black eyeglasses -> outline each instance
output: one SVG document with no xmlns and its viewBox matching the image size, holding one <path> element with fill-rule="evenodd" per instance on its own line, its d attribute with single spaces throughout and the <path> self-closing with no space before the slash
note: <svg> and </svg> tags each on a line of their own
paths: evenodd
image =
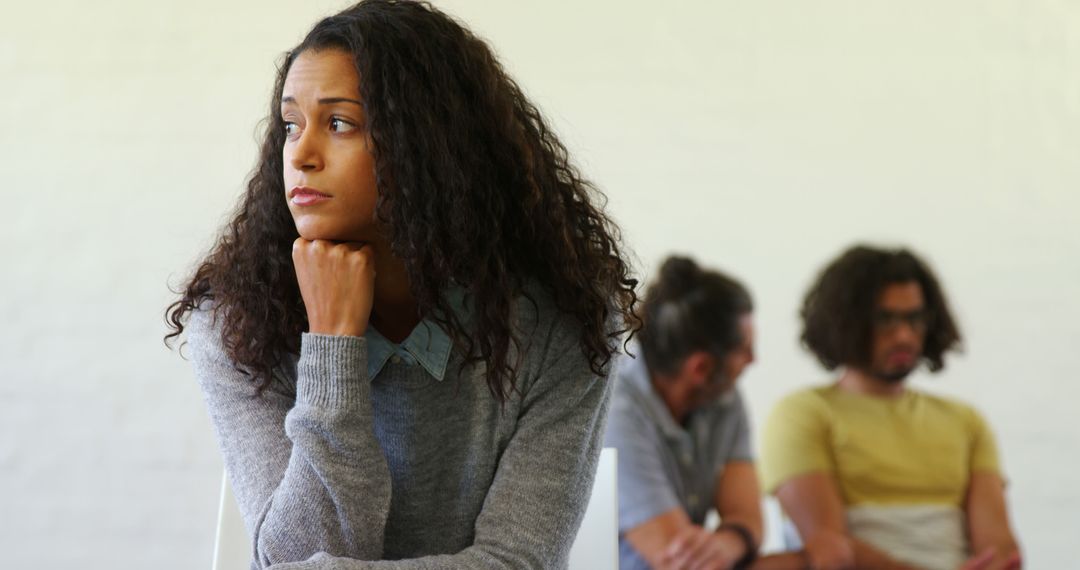
<svg viewBox="0 0 1080 570">
<path fill-rule="evenodd" d="M 927 309 L 914 310 L 916 311 L 899 312 L 880 310 L 875 311 L 872 317 L 872 321 L 875 328 L 880 331 L 890 331 L 894 330 L 902 324 L 906 324 L 914 330 L 918 332 L 924 332 L 927 328 L 930 317 L 930 313 Z"/>
</svg>

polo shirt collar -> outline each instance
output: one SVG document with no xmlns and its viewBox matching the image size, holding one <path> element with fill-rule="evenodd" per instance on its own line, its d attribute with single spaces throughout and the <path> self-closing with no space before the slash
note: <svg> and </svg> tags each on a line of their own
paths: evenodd
<svg viewBox="0 0 1080 570">
<path fill-rule="evenodd" d="M 636 356 L 624 358 L 620 372 L 620 376 L 634 387 L 646 404 L 647 411 L 666 437 L 674 439 L 686 437 L 688 433 L 687 429 L 677 423 L 672 416 L 666 404 L 654 387 L 639 343 L 635 341 L 628 346 L 628 353 Z M 731 389 L 709 404 L 691 413 L 691 421 L 698 411 L 707 408 L 722 408 L 728 406 L 737 399 L 736 391 Z"/>
<path fill-rule="evenodd" d="M 646 404 L 647 412 L 667 438 L 678 438 L 685 437 L 687 431 L 676 423 L 663 400 L 653 387 L 651 379 L 640 345 L 634 341 L 628 348 L 628 356 L 623 361 L 620 376 L 634 388 Z M 631 353 L 634 357 L 629 357 Z"/>
</svg>

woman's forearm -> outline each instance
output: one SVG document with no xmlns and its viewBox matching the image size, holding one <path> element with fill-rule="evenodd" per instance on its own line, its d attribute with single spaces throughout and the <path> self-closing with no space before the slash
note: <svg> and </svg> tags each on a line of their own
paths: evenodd
<svg viewBox="0 0 1080 570">
<path fill-rule="evenodd" d="M 390 476 L 383 451 L 374 434 L 370 388 L 366 370 L 366 349 L 362 338 L 313 335 L 305 334 L 303 340 L 298 376 L 296 403 L 285 418 L 285 431 L 293 447 L 287 468 L 258 522 L 254 538 L 259 562 L 265 566 L 275 563 L 306 560 L 318 552 L 359 559 L 378 559 L 382 554 L 385 524 L 390 502 Z"/>
</svg>

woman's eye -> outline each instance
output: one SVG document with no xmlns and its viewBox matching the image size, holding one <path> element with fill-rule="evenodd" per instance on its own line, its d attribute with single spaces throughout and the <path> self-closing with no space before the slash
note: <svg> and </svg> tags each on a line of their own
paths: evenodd
<svg viewBox="0 0 1080 570">
<path fill-rule="evenodd" d="M 284 128 L 286 136 L 291 137 L 299 132 L 299 128 L 297 124 L 292 122 L 285 122 Z"/>
<path fill-rule="evenodd" d="M 355 125 L 339 118 L 332 118 L 330 122 L 330 127 L 332 131 L 340 133 L 349 132 L 356 129 Z"/>
</svg>

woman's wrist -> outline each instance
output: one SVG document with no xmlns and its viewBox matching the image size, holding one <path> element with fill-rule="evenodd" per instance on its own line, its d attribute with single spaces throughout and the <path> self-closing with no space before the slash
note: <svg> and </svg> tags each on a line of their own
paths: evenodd
<svg viewBox="0 0 1080 570">
<path fill-rule="evenodd" d="M 344 336 L 363 337 L 366 331 L 366 323 L 359 324 L 347 323 L 320 323 L 309 320 L 309 333 L 326 336 Z"/>
<path fill-rule="evenodd" d="M 349 336 L 325 335 L 314 333 L 302 334 L 300 357 L 297 366 L 297 400 L 320 407 L 331 408 L 352 407 L 366 401 L 367 383 L 367 348 L 365 339 Z"/>
</svg>

